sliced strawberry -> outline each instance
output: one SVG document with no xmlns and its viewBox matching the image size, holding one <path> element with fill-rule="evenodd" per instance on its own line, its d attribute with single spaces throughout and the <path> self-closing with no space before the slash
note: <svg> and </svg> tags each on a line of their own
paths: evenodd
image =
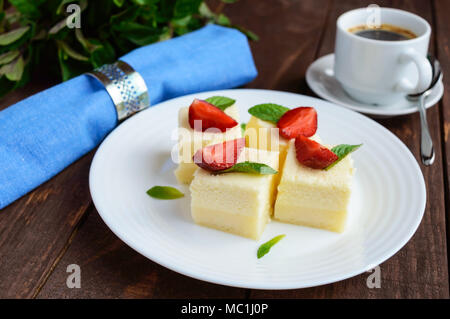
<svg viewBox="0 0 450 319">
<path fill-rule="evenodd" d="M 211 171 L 219 171 L 224 170 L 230 168 L 235 165 L 241 152 L 245 146 L 245 138 L 239 138 L 234 140 L 226 141 L 223 143 L 216 144 L 205 147 L 194 154 L 193 160 L 198 166 L 206 170 Z"/>
<path fill-rule="evenodd" d="M 317 130 L 317 114 L 316 110 L 312 107 L 299 107 L 294 109 L 287 111 L 280 119 L 277 123 L 278 128 L 280 129 L 280 135 L 285 138 L 290 139 L 295 138 L 300 135 L 307 137 L 314 135 Z"/>
<path fill-rule="evenodd" d="M 296 152 L 296 156 L 299 162 L 304 165 L 311 168 L 316 169 L 323 169 L 327 167 L 333 163 L 338 160 L 338 156 L 329 149 L 314 141 L 306 137 L 299 135 L 295 141 Z"/>
<path fill-rule="evenodd" d="M 218 128 L 221 132 L 225 132 L 227 128 L 231 128 L 239 124 L 234 119 L 229 116 L 223 111 L 215 106 L 205 101 L 201 100 L 195 99 L 192 103 L 189 108 L 189 123 L 192 128 L 198 130 L 204 131 L 210 128 Z M 196 125 L 194 121 L 202 121 Z"/>
</svg>

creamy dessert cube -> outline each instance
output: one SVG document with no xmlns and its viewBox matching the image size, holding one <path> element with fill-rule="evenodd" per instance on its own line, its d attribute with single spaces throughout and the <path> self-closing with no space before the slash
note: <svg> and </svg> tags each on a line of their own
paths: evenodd
<svg viewBox="0 0 450 319">
<path fill-rule="evenodd" d="M 191 196 L 191 211 L 194 221 L 198 224 L 257 240 L 261 235 L 273 211 L 275 184 L 275 175 L 264 175 L 234 172 L 222 174 L 215 174 L 200 168 L 194 173 L 194 178 L 190 186 Z M 279 153 L 248 148 L 244 148 L 239 157 L 238 162 L 250 161 L 265 164 L 278 171 Z"/>
<path fill-rule="evenodd" d="M 350 155 L 347 156 L 329 170 L 311 169 L 299 163 L 296 157 L 295 141 L 291 139 L 280 183 L 278 187 L 278 193 L 274 210 L 274 218 L 283 222 L 324 229 L 336 232 L 342 232 L 345 227 L 347 212 L 347 207 L 350 199 L 353 173 L 354 173 L 353 162 Z"/>
<path fill-rule="evenodd" d="M 189 107 L 184 107 L 179 110 L 179 116 L 178 120 L 179 124 L 178 147 L 178 156 L 179 161 L 178 166 L 174 173 L 179 183 L 186 184 L 190 184 L 193 178 L 194 173 L 198 167 L 193 162 L 192 158 L 196 151 L 208 145 L 238 138 L 242 136 L 242 131 L 239 125 L 227 130 L 227 132 L 223 133 L 217 130 L 209 130 L 206 132 L 199 132 L 192 129 L 189 123 Z M 234 119 L 239 123 L 239 112 L 236 105 L 232 105 L 225 109 L 225 113 Z"/>
<path fill-rule="evenodd" d="M 246 145 L 250 148 L 255 148 L 259 149 L 279 152 L 280 156 L 279 162 L 280 164 L 280 173 L 283 166 L 286 156 L 289 144 L 289 140 L 279 135 L 279 130 L 275 124 L 271 122 L 262 120 L 252 115 L 248 123 L 247 123 L 244 135 L 246 139 Z"/>
</svg>

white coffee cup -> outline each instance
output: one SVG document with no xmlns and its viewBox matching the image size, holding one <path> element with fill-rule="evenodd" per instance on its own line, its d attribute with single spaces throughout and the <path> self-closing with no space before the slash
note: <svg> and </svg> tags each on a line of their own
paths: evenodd
<svg viewBox="0 0 450 319">
<path fill-rule="evenodd" d="M 384 105 L 394 103 L 406 95 L 421 92 L 427 89 L 432 79 L 432 69 L 427 57 L 429 43 L 431 32 L 431 27 L 424 19 L 416 15 L 402 10 L 387 8 L 363 8 L 346 12 L 337 19 L 337 31 L 335 47 L 335 64 L 334 68 L 335 76 L 347 93 L 356 100 L 369 104 Z M 372 22 L 375 14 L 380 24 L 388 24 L 412 31 L 417 37 L 410 39 L 398 41 L 389 41 L 370 39 L 359 36 L 349 31 L 350 28 L 365 25 Z"/>
</svg>

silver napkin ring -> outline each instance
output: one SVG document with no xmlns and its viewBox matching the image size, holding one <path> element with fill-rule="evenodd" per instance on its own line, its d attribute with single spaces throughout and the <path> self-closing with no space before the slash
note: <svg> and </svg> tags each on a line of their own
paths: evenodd
<svg viewBox="0 0 450 319">
<path fill-rule="evenodd" d="M 148 90 L 144 80 L 139 73 L 134 70 L 130 65 L 123 61 L 120 60 L 112 64 L 106 64 L 86 74 L 94 77 L 102 83 L 110 96 L 116 108 L 118 120 L 122 121 L 136 113 L 150 106 Z"/>
</svg>

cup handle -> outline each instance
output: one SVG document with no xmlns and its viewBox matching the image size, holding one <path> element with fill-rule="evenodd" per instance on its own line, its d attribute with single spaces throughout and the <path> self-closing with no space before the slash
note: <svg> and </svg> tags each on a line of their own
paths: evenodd
<svg viewBox="0 0 450 319">
<path fill-rule="evenodd" d="M 409 94 L 413 94 L 422 92 L 426 90 L 430 86 L 432 79 L 432 68 L 429 60 L 418 53 L 414 50 L 410 50 L 400 55 L 400 63 L 404 64 L 412 62 L 416 65 L 419 74 L 419 78 L 418 83 L 414 85 L 406 78 L 401 79 L 396 86 L 396 90 Z"/>
</svg>

